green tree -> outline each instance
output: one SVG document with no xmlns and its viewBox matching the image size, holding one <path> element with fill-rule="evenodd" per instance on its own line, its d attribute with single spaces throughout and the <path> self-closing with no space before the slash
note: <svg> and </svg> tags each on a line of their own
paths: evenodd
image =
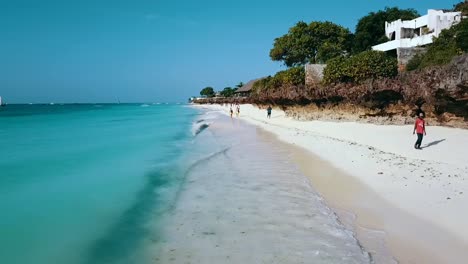
<svg viewBox="0 0 468 264">
<path fill-rule="evenodd" d="M 200 95 L 208 97 L 214 97 L 215 95 L 214 89 L 211 87 L 207 87 L 203 88 L 200 92 Z"/>
<path fill-rule="evenodd" d="M 274 40 L 273 48 L 270 51 L 270 58 L 274 61 L 282 61 L 287 67 L 303 65 L 306 63 L 323 63 L 334 56 L 344 54 L 350 50 L 350 41 L 351 34 L 349 30 L 339 25 L 329 22 L 312 22 L 309 24 L 301 21 L 289 29 L 288 33 Z"/>
<path fill-rule="evenodd" d="M 367 50 L 369 50 L 372 46 L 386 42 L 388 39 L 385 35 L 385 22 L 391 22 L 399 19 L 406 20 L 411 20 L 419 16 L 418 12 L 413 9 L 400 9 L 396 7 L 391 8 L 387 7 L 385 9 L 377 12 L 372 12 L 367 15 L 363 17 L 359 20 L 357 25 L 353 42 L 353 53 L 358 53 Z"/>
<path fill-rule="evenodd" d="M 463 1 L 455 5 L 454 6 L 454 11 L 462 12 L 463 17 L 464 16 L 468 16 L 468 1 L 466 0 L 464 1 Z"/>
<path fill-rule="evenodd" d="M 222 96 L 227 97 L 231 97 L 233 96 L 235 91 L 238 89 L 235 88 L 227 87 L 223 89 L 220 93 Z"/>
<path fill-rule="evenodd" d="M 457 47 L 460 51 L 464 52 L 468 52 L 468 19 L 463 19 L 460 23 L 455 26 L 454 25 L 455 36 L 454 36 Z"/>
</svg>

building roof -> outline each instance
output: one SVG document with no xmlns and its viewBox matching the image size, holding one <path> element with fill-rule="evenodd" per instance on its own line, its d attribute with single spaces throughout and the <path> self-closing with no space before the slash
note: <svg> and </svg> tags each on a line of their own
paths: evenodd
<svg viewBox="0 0 468 264">
<path fill-rule="evenodd" d="M 250 81 L 243 86 L 237 90 L 236 91 L 235 93 L 248 92 L 252 91 L 253 85 L 256 81 L 266 78 L 264 77 L 261 78 L 255 79 Z"/>
</svg>

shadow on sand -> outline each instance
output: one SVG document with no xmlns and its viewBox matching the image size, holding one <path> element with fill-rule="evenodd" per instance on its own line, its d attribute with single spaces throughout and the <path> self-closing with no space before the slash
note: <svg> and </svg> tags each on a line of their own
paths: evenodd
<svg viewBox="0 0 468 264">
<path fill-rule="evenodd" d="M 447 139 L 440 139 L 442 140 L 437 140 L 429 143 L 422 147 L 420 148 L 424 148 L 422 149 L 426 148 L 436 145 L 446 140 Z"/>
</svg>

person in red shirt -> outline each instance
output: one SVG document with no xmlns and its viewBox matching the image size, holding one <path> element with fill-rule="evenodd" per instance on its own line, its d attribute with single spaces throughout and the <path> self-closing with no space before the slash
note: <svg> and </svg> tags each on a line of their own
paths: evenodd
<svg viewBox="0 0 468 264">
<path fill-rule="evenodd" d="M 426 135 L 425 124 L 425 122 L 423 118 L 424 113 L 419 113 L 419 115 L 417 119 L 416 120 L 413 132 L 413 136 L 414 135 L 416 131 L 417 136 L 417 140 L 414 146 L 416 150 L 417 149 L 421 149 L 421 145 L 423 137 L 423 134 Z"/>
</svg>

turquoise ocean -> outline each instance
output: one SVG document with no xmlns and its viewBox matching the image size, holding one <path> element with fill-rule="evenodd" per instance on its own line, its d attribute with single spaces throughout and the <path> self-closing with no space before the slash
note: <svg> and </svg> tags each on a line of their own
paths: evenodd
<svg viewBox="0 0 468 264">
<path fill-rule="evenodd" d="M 0 109 L 0 264 L 55 264 L 206 263 L 370 263 L 370 255 L 360 247 L 352 232 L 343 226 L 292 161 L 288 150 L 265 132 L 243 121 L 242 116 L 230 119 L 223 111 L 177 104 L 93 104 L 57 105 L 9 105 Z"/>
<path fill-rule="evenodd" d="M 148 105 L 134 104 L 83 104 L 57 105 L 9 105 L 0 109 L 0 263 L 42 264 L 59 263 L 111 263 L 130 257 L 143 239 L 151 233 L 145 225 L 149 222 L 157 220 L 158 216 L 170 207 L 171 198 L 182 181 L 187 165 L 183 161 L 190 148 L 190 141 L 193 137 L 192 124 L 199 112 L 186 106 L 173 104 Z"/>
</svg>

